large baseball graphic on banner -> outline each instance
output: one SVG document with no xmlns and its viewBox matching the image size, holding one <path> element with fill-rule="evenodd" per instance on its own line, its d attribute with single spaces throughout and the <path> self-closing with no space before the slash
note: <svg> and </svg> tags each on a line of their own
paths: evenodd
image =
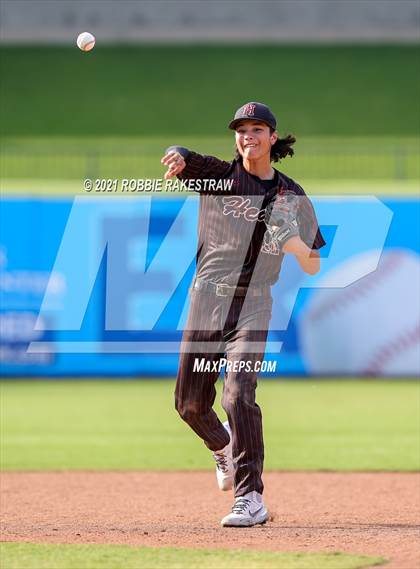
<svg viewBox="0 0 420 569">
<path fill-rule="evenodd" d="M 382 253 L 376 270 L 345 288 L 320 288 L 313 294 L 299 317 L 298 327 L 300 344 L 306 367 L 310 373 L 324 374 L 397 375 L 416 375 L 420 373 L 420 259 L 417 253 L 394 249 Z M 350 276 L 364 266 L 368 267 L 376 251 L 371 251 L 351 258 L 332 270 L 318 286 L 323 286 L 331 276 Z"/>
</svg>

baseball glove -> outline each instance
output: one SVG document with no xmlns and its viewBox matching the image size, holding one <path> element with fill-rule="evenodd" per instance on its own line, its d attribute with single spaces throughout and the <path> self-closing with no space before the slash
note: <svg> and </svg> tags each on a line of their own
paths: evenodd
<svg viewBox="0 0 420 569">
<path fill-rule="evenodd" d="M 297 220 L 298 202 L 298 196 L 292 192 L 287 191 L 279 195 L 267 206 L 265 216 L 265 222 L 272 239 L 275 240 L 280 248 L 292 237 L 299 235 L 299 228 Z"/>
</svg>

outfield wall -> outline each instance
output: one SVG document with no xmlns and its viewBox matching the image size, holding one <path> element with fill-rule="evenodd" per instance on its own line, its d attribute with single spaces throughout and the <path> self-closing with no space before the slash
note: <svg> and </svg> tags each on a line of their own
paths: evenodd
<svg viewBox="0 0 420 569">
<path fill-rule="evenodd" d="M 0 38 L 3 43 L 13 42 L 26 43 L 72 43 L 81 31 L 88 30 L 95 34 L 100 42 L 112 42 L 116 43 L 162 41 L 222 41 L 231 42 L 274 41 L 278 42 L 303 41 L 385 41 L 390 42 L 419 41 L 420 4 L 415 0 L 300 0 L 223 0 L 117 0 L 87 0 L 76 2 L 72 0 L 2 0 L 0 5 L 2 25 Z"/>
<path fill-rule="evenodd" d="M 122 376 L 173 376 L 176 372 L 181 335 L 188 308 L 188 289 L 194 274 L 198 201 L 197 196 L 130 199 L 81 196 L 75 199 L 6 198 L 0 210 L 0 333 L 0 359 L 3 376 L 75 376 L 99 375 Z M 266 358 L 276 362 L 276 371 L 267 375 L 327 375 L 398 376 L 417 375 L 420 371 L 419 313 L 420 267 L 419 219 L 420 203 L 417 199 L 327 196 L 312 199 L 327 245 L 322 250 L 322 271 L 314 277 L 305 276 L 292 258 L 286 257 L 279 281 L 273 288 L 274 303 Z"/>
</svg>

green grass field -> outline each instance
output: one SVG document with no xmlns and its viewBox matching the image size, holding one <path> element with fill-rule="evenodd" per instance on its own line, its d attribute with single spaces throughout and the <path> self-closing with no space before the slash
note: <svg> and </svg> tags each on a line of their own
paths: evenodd
<svg viewBox="0 0 420 569">
<path fill-rule="evenodd" d="M 0 383 L 1 419 L 1 468 L 6 471 L 81 469 L 98 470 L 152 469 L 167 470 L 214 469 L 214 464 L 207 449 L 179 418 L 173 407 L 173 381 L 156 379 L 145 381 L 115 381 L 110 380 L 82 381 L 34 381 L 6 380 Z M 258 400 L 263 410 L 265 429 L 266 469 L 361 470 L 388 470 L 411 471 L 419 468 L 420 385 L 411 380 L 341 380 L 321 381 L 312 379 L 305 381 L 261 381 L 258 390 Z M 1 547 L 2 569 L 179 569 L 183 568 L 232 569 L 243 567 L 254 569 L 358 569 L 384 563 L 383 558 L 337 553 L 300 553 L 255 551 L 248 549 L 241 551 L 137 547 L 102 545 L 55 545 L 24 543 L 3 543 Z M 216 409 L 223 416 L 218 403 Z"/>
<path fill-rule="evenodd" d="M 92 53 L 84 54 L 74 47 L 0 47 L 0 103 L 3 110 L 0 126 L 2 163 L 0 184 L 3 192 L 57 195 L 79 194 L 83 178 L 145 178 L 162 176 L 160 157 L 167 146 L 177 143 L 226 159 L 232 158 L 233 137 L 226 126 L 237 107 L 248 100 L 264 100 L 278 115 L 280 135 L 292 131 L 297 137 L 296 158 L 283 161 L 279 169 L 303 182 L 317 180 L 323 193 L 339 193 L 337 181 L 352 182 L 350 193 L 373 193 L 365 187 L 359 190 L 361 180 L 376 183 L 375 193 L 414 194 L 419 192 L 419 111 L 420 76 L 412 71 L 418 63 L 418 46 L 290 46 L 279 45 L 241 46 L 128 46 L 112 47 L 98 45 Z M 181 69 L 166 65 L 169 59 L 181 62 Z M 20 88 L 25 76 L 25 89 Z"/>
<path fill-rule="evenodd" d="M 240 569 L 244 567 L 252 569 L 360 569 L 384 563 L 381 558 L 335 553 L 324 554 L 318 553 L 297 553 L 261 552 L 246 550 L 231 550 L 163 548 L 138 548 L 122 546 L 68 545 L 54 545 L 23 543 L 3 543 L 0 548 L 3 569 L 163 569 L 197 569 Z"/>
<path fill-rule="evenodd" d="M 0 383 L 1 419 L 1 468 L 6 471 L 81 469 L 98 470 L 156 469 L 161 470 L 213 469 L 214 465 L 208 450 L 179 418 L 173 407 L 173 381 L 156 379 L 140 381 L 91 380 L 35 381 L 5 380 Z M 419 468 L 420 385 L 410 380 L 338 380 L 323 381 L 311 379 L 306 381 L 261 380 L 258 390 L 258 400 L 263 410 L 265 429 L 266 469 L 297 470 L 388 470 L 411 471 Z M 183 568 L 230 569 L 245 567 L 253 569 L 358 569 L 384 563 L 382 558 L 346 554 L 265 552 L 248 549 L 241 551 L 137 547 L 102 545 L 55 545 L 24 543 L 2 543 L 2 569 L 179 569 Z M 218 403 L 215 409 L 224 416 Z"/>
<path fill-rule="evenodd" d="M 212 458 L 203 444 L 178 417 L 173 404 L 173 380 L 148 381 L 85 381 L 39 382 L 4 381 L 1 385 L 1 463 L 4 470 L 89 469 L 213 469 Z M 419 468 L 420 458 L 419 454 L 420 386 L 414 382 L 401 380 L 311 381 L 261 381 L 258 390 L 258 399 L 265 417 L 266 469 L 297 470 L 392 470 L 411 471 Z M 217 410 L 224 416 L 219 404 Z"/>
<path fill-rule="evenodd" d="M 162 135 L 219 136 L 223 134 L 234 110 L 248 100 L 261 100 L 272 106 L 278 116 L 281 132 L 291 130 L 300 136 L 418 136 L 420 113 L 417 99 L 420 88 L 420 75 L 412 71 L 418 67 L 419 46 L 350 46 L 220 45 L 211 46 L 167 45 L 112 47 L 98 44 L 93 52 L 84 55 L 75 47 L 2 47 L 0 51 L 1 101 L 6 113 L 2 113 L 0 134 L 4 136 L 141 136 Z M 176 61 L 178 65 L 168 65 L 168 61 Z"/>
</svg>

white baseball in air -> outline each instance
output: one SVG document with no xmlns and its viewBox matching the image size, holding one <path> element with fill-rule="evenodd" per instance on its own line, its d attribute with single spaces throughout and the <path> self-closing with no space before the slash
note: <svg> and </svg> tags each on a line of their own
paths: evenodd
<svg viewBox="0 0 420 569">
<path fill-rule="evenodd" d="M 91 33 L 87 32 L 82 32 L 77 38 L 77 45 L 79 49 L 86 52 L 92 50 L 95 44 L 95 38 Z"/>
<path fill-rule="evenodd" d="M 333 375 L 391 376 L 418 375 L 420 371 L 420 327 L 419 323 L 420 305 L 420 257 L 414 252 L 401 249 L 394 249 L 383 252 L 376 270 L 344 288 L 320 288 L 315 291 L 300 315 L 298 327 L 300 345 L 305 364 L 310 373 Z M 377 251 L 370 251 L 353 257 L 331 270 L 337 278 L 346 278 L 360 273 L 360 269 L 371 266 L 377 255 Z M 322 281 L 317 286 L 322 287 Z"/>
</svg>

